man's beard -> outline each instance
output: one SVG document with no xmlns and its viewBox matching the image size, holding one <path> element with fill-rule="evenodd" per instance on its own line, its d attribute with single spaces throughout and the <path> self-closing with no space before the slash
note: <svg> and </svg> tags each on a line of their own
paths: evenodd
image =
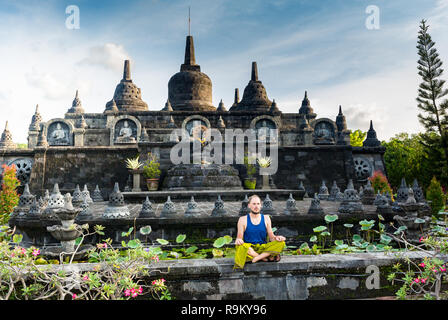
<svg viewBox="0 0 448 320">
<path fill-rule="evenodd" d="M 256 212 L 251 210 L 251 213 L 255 215 L 261 214 L 260 213 L 260 211 Z"/>
</svg>

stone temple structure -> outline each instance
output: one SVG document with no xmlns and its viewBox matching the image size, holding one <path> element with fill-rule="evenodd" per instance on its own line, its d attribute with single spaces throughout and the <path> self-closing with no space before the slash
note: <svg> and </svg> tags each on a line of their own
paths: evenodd
<svg viewBox="0 0 448 320">
<path fill-rule="evenodd" d="M 228 109 L 222 100 L 216 108 L 212 100 L 212 80 L 201 68 L 195 58 L 195 48 L 192 36 L 187 36 L 184 59 L 179 71 L 169 79 L 167 101 L 165 106 L 151 105 L 151 101 L 145 101 L 140 88 L 132 81 L 131 60 L 124 61 L 123 76 L 116 86 L 110 101 L 105 102 L 103 113 L 88 113 L 89 107 L 82 104 L 82 92 L 76 91 L 75 98 L 63 116 L 43 120 L 37 106 L 33 114 L 29 114 L 31 121 L 28 130 L 28 149 L 16 149 L 10 129 L 6 127 L 0 139 L 0 164 L 17 164 L 18 175 L 23 185 L 28 184 L 33 193 L 42 195 L 57 182 L 62 193 L 73 192 L 75 186 L 87 184 L 92 191 L 97 184 L 107 199 L 117 181 L 122 191 L 129 180 L 130 175 L 123 161 L 140 153 L 142 161 L 150 151 L 159 159 L 162 173 L 159 188 L 169 190 L 163 182 L 169 172 L 174 166 L 170 159 L 170 151 L 177 142 L 170 138 L 171 132 L 177 128 L 185 129 L 190 133 L 198 126 L 217 129 L 222 132 L 226 129 L 256 129 L 258 139 L 262 139 L 261 128 L 279 129 L 278 140 L 267 140 L 278 145 L 278 171 L 270 177 L 270 185 L 280 189 L 297 189 L 301 183 L 309 194 L 318 193 L 323 180 L 333 181 L 344 190 L 349 180 L 353 180 L 355 188 L 366 184 L 366 180 L 376 169 L 386 173 L 382 155 L 385 150 L 381 147 L 371 123 L 369 136 L 363 147 L 350 147 L 350 134 L 341 105 L 334 119 L 317 117 L 317 108 L 311 104 L 311 94 L 305 91 L 302 101 L 298 101 L 297 112 L 284 113 L 280 104 L 268 96 L 268 91 L 262 83 L 262 70 L 255 61 L 247 70 L 249 80 L 240 101 L 239 88 L 235 88 L 235 99 Z M 244 188 L 238 183 L 247 177 L 245 165 L 233 164 L 230 170 L 222 170 L 236 178 L 237 189 Z M 257 190 L 263 186 L 262 177 L 257 174 Z M 141 179 L 141 189 L 146 190 L 145 182 Z"/>
</svg>

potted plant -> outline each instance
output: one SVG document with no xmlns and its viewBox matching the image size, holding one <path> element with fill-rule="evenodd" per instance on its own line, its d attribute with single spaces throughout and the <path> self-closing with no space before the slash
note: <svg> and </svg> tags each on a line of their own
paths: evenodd
<svg viewBox="0 0 448 320">
<path fill-rule="evenodd" d="M 271 158 L 269 157 L 261 157 L 257 159 L 258 163 L 261 168 L 268 168 L 271 164 Z M 263 176 L 263 184 L 262 188 L 265 189 L 270 189 L 269 184 L 269 176 L 270 175 L 266 174 L 264 175 Z"/>
<path fill-rule="evenodd" d="M 246 189 L 255 189 L 256 185 L 256 178 L 253 177 L 256 172 L 256 165 L 248 162 L 250 161 L 248 156 L 244 156 L 244 164 L 246 168 L 247 176 L 248 177 L 244 178 L 244 185 Z"/>
<path fill-rule="evenodd" d="M 144 164 L 139 161 L 139 155 L 135 157 L 137 158 L 129 158 L 125 160 L 126 166 L 129 170 L 132 175 L 133 173 L 133 185 L 132 192 L 139 192 L 141 191 L 140 184 L 140 175 L 143 171 L 139 168 Z"/>
<path fill-rule="evenodd" d="M 149 152 L 148 154 L 148 158 L 145 163 L 143 167 L 143 174 L 146 179 L 147 186 L 149 191 L 154 191 L 158 189 L 159 180 L 161 172 L 159 168 L 160 164 L 157 160 L 157 156 Z"/>
</svg>

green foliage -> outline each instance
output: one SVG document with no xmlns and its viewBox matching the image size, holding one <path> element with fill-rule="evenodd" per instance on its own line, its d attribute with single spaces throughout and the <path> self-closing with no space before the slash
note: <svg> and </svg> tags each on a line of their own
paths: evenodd
<svg viewBox="0 0 448 320">
<path fill-rule="evenodd" d="M 363 142 L 365 139 L 367 135 L 367 132 L 364 132 L 359 129 L 356 130 L 350 133 L 350 142 L 351 146 L 357 147 L 361 147 L 363 146 Z"/>
<path fill-rule="evenodd" d="M 155 179 L 160 177 L 161 172 L 160 168 L 160 164 L 157 160 L 157 156 L 151 153 L 148 153 L 148 158 L 145 162 L 143 168 L 143 174 L 146 178 L 151 179 Z"/>
<path fill-rule="evenodd" d="M 396 135 L 387 142 L 382 141 L 382 146 L 386 147 L 386 152 L 384 154 L 384 161 L 389 181 L 393 189 L 397 190 L 400 185 L 401 180 L 403 177 L 407 181 L 412 181 L 417 178 L 422 187 L 426 188 L 429 184 L 432 175 L 437 174 L 438 168 L 435 168 L 435 162 L 432 160 L 434 151 L 433 149 L 427 149 L 423 144 L 422 134 L 414 134 L 410 135 L 406 133 L 401 133 Z"/>
<path fill-rule="evenodd" d="M 5 224 L 8 222 L 10 215 L 15 207 L 18 205 L 19 200 L 19 196 L 16 190 L 20 183 L 16 176 L 16 169 L 14 164 L 10 166 L 2 165 L 3 173 L 2 185 L 2 189 L 0 192 L 0 223 Z"/>
<path fill-rule="evenodd" d="M 427 201 L 431 201 L 430 205 L 432 210 L 432 214 L 437 214 L 440 210 L 444 208 L 446 199 L 441 186 L 439 182 L 435 177 L 433 177 L 429 186 L 426 192 L 426 197 Z"/>
</svg>

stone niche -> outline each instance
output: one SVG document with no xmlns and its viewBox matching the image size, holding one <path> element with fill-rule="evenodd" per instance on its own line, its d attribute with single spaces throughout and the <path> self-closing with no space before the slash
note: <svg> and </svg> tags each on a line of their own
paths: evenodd
<svg viewBox="0 0 448 320">
<path fill-rule="evenodd" d="M 71 122 L 64 119 L 53 119 L 48 122 L 45 125 L 46 134 L 48 143 L 51 146 L 73 146 L 73 134 L 74 128 Z"/>
<path fill-rule="evenodd" d="M 135 144 L 139 141 L 142 129 L 140 121 L 137 118 L 127 115 L 116 117 L 111 123 L 110 126 L 111 133 L 110 134 L 110 145 Z"/>
<path fill-rule="evenodd" d="M 330 145 L 335 144 L 336 140 L 336 135 L 337 127 L 335 123 L 331 120 L 326 118 L 322 118 L 312 122 L 310 125 L 314 128 L 313 141 L 314 145 Z"/>
</svg>

